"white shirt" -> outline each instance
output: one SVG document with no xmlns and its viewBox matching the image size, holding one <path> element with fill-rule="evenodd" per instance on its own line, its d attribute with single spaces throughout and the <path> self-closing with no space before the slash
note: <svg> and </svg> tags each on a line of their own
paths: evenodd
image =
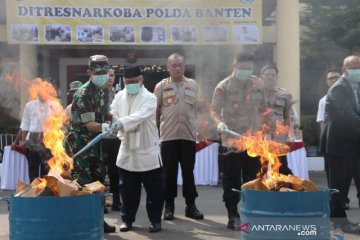
<svg viewBox="0 0 360 240">
<path fill-rule="evenodd" d="M 319 122 L 323 122 L 324 120 L 325 114 L 325 110 L 326 94 L 324 97 L 320 99 L 318 106 L 317 118 L 316 121 Z"/>
<path fill-rule="evenodd" d="M 156 115 L 157 99 L 155 95 L 147 91 L 145 87 L 142 86 L 139 93 L 135 95 L 129 95 L 125 89 L 117 93 L 111 105 L 111 112 L 113 116 L 113 121 L 119 120 L 123 125 L 123 129 L 117 133 L 121 142 L 116 164 L 120 168 L 130 171 L 139 172 L 152 170 L 161 167 L 162 165 L 160 154 L 159 137 L 155 117 Z"/>
<path fill-rule="evenodd" d="M 32 100 L 27 103 L 26 103 L 20 127 L 23 131 L 35 132 L 38 133 L 43 132 L 43 127 L 42 125 L 45 119 L 47 118 L 51 111 L 52 106 L 51 108 L 52 103 L 49 101 L 43 102 L 37 99 L 36 100 Z"/>
</svg>

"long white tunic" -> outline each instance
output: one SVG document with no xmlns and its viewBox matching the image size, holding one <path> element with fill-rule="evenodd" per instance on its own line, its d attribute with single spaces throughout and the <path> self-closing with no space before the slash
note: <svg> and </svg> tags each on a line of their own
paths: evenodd
<svg viewBox="0 0 360 240">
<path fill-rule="evenodd" d="M 139 93 L 135 95 L 128 94 L 125 89 L 117 93 L 111 105 L 111 111 L 114 121 L 120 120 L 123 125 L 123 129 L 118 132 L 118 136 L 121 140 L 121 144 L 117 158 L 116 165 L 124 170 L 139 172 L 152 170 L 161 167 L 162 163 L 160 154 L 159 137 L 155 118 L 156 114 L 157 100 L 154 94 L 150 93 L 146 88 L 142 86 Z"/>
</svg>

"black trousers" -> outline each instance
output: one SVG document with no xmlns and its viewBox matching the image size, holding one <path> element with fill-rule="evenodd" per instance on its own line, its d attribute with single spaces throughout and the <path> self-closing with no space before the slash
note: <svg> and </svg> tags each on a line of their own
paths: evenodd
<svg viewBox="0 0 360 240">
<path fill-rule="evenodd" d="M 112 138 L 110 139 L 102 139 L 101 144 L 102 152 L 103 158 L 104 156 L 104 161 L 107 167 L 107 173 L 109 178 L 110 186 L 110 191 L 113 195 L 119 195 L 119 173 L 117 165 L 116 167 L 116 162 L 119 149 L 121 142 L 118 138 Z"/>
<path fill-rule="evenodd" d="M 352 177 L 356 175 L 355 173 L 360 170 L 360 162 L 357 161 L 358 157 L 352 156 L 339 156 L 331 154 L 327 154 L 329 162 L 329 189 L 338 189 L 339 193 L 331 195 L 331 211 L 330 216 L 334 222 L 340 224 L 344 221 L 348 221 L 346 219 L 347 216 L 344 208 Z M 355 178 L 355 183 L 359 183 L 359 178 Z"/>
<path fill-rule="evenodd" d="M 290 175 L 289 174 L 293 175 L 293 172 L 292 171 L 288 166 L 287 156 L 285 154 L 284 156 L 280 156 L 279 159 L 279 160 L 281 164 L 281 166 L 279 170 L 279 173 L 286 175 Z"/>
<path fill-rule="evenodd" d="M 158 168 L 153 170 L 142 172 L 131 172 L 121 168 L 117 168 L 119 169 L 120 182 L 120 192 L 123 203 L 122 216 L 122 221 L 124 222 L 131 223 L 135 221 L 136 213 L 138 209 L 141 197 L 141 185 L 143 184 L 147 195 L 146 198 L 146 208 L 149 219 L 151 223 L 160 223 L 161 219 L 162 211 L 164 203 L 164 192 L 163 187 L 164 185 L 163 168 Z"/>
<path fill-rule="evenodd" d="M 35 178 L 40 177 L 41 177 L 47 174 L 47 168 L 46 164 L 43 163 L 40 154 L 36 151 L 30 150 L 28 149 L 26 156 L 28 161 L 28 165 L 29 177 L 31 183 Z"/>
<path fill-rule="evenodd" d="M 182 140 L 173 140 L 171 141 L 165 141 L 161 143 L 161 152 L 163 163 L 164 168 L 165 184 L 165 201 L 168 203 L 172 203 L 177 196 L 177 182 L 178 170 L 179 162 L 181 167 L 182 173 L 183 182 L 182 193 L 188 204 L 193 204 L 195 199 L 198 195 L 195 184 L 193 170 L 194 170 L 196 149 L 196 144 L 194 141 Z"/>
<path fill-rule="evenodd" d="M 240 199 L 239 193 L 232 190 L 232 188 L 237 189 L 241 189 L 242 184 L 255 179 L 260 170 L 261 166 L 259 158 L 257 157 L 254 158 L 249 156 L 246 151 L 239 153 L 231 153 L 223 157 L 223 177 L 222 181 L 223 191 L 223 201 L 226 203 L 231 205 L 238 204 Z"/>
<path fill-rule="evenodd" d="M 27 144 L 27 152 L 26 156 L 28 161 L 29 177 L 31 183 L 35 178 L 40 177 L 47 175 L 49 168 L 47 164 L 48 160 L 52 157 L 51 151 L 45 147 L 45 146 L 42 142 L 41 137 L 42 133 L 33 133 L 31 132 L 29 136 L 29 140 Z"/>
</svg>

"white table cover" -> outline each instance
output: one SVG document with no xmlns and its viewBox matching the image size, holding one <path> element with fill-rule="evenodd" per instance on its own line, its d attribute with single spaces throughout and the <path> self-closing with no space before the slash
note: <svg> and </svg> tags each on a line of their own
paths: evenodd
<svg viewBox="0 0 360 240">
<path fill-rule="evenodd" d="M 28 166 L 27 158 L 22 154 L 16 151 L 12 150 L 9 145 L 4 148 L 4 152 L 2 162 L 2 166 L 0 174 L 1 178 L 1 189 L 12 190 L 16 189 L 16 184 L 18 180 L 20 180 L 26 183 L 29 183 Z"/>
<path fill-rule="evenodd" d="M 202 149 L 196 153 L 196 159 L 194 169 L 194 176 L 196 185 L 217 185 L 219 176 L 218 165 L 218 153 L 219 143 L 213 143 L 208 146 Z M 179 164 L 179 168 L 177 181 L 178 185 L 182 185 L 183 182 L 181 172 L 181 168 Z"/>
<path fill-rule="evenodd" d="M 306 156 L 306 151 L 304 147 L 297 150 L 290 152 L 287 154 L 288 166 L 293 172 L 294 175 L 302 178 L 309 179 L 308 170 L 308 162 Z"/>
</svg>

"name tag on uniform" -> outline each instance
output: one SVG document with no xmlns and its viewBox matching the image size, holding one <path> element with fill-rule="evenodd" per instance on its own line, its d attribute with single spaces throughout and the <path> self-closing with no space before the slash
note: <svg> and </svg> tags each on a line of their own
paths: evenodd
<svg viewBox="0 0 360 240">
<path fill-rule="evenodd" d="M 172 84 L 165 84 L 163 88 L 163 92 L 170 91 L 174 90 L 173 89 L 173 88 Z"/>
<path fill-rule="evenodd" d="M 81 117 L 81 121 L 82 123 L 86 123 L 91 121 L 95 121 L 95 112 L 86 112 L 88 113 L 84 113 L 80 115 Z"/>
</svg>

